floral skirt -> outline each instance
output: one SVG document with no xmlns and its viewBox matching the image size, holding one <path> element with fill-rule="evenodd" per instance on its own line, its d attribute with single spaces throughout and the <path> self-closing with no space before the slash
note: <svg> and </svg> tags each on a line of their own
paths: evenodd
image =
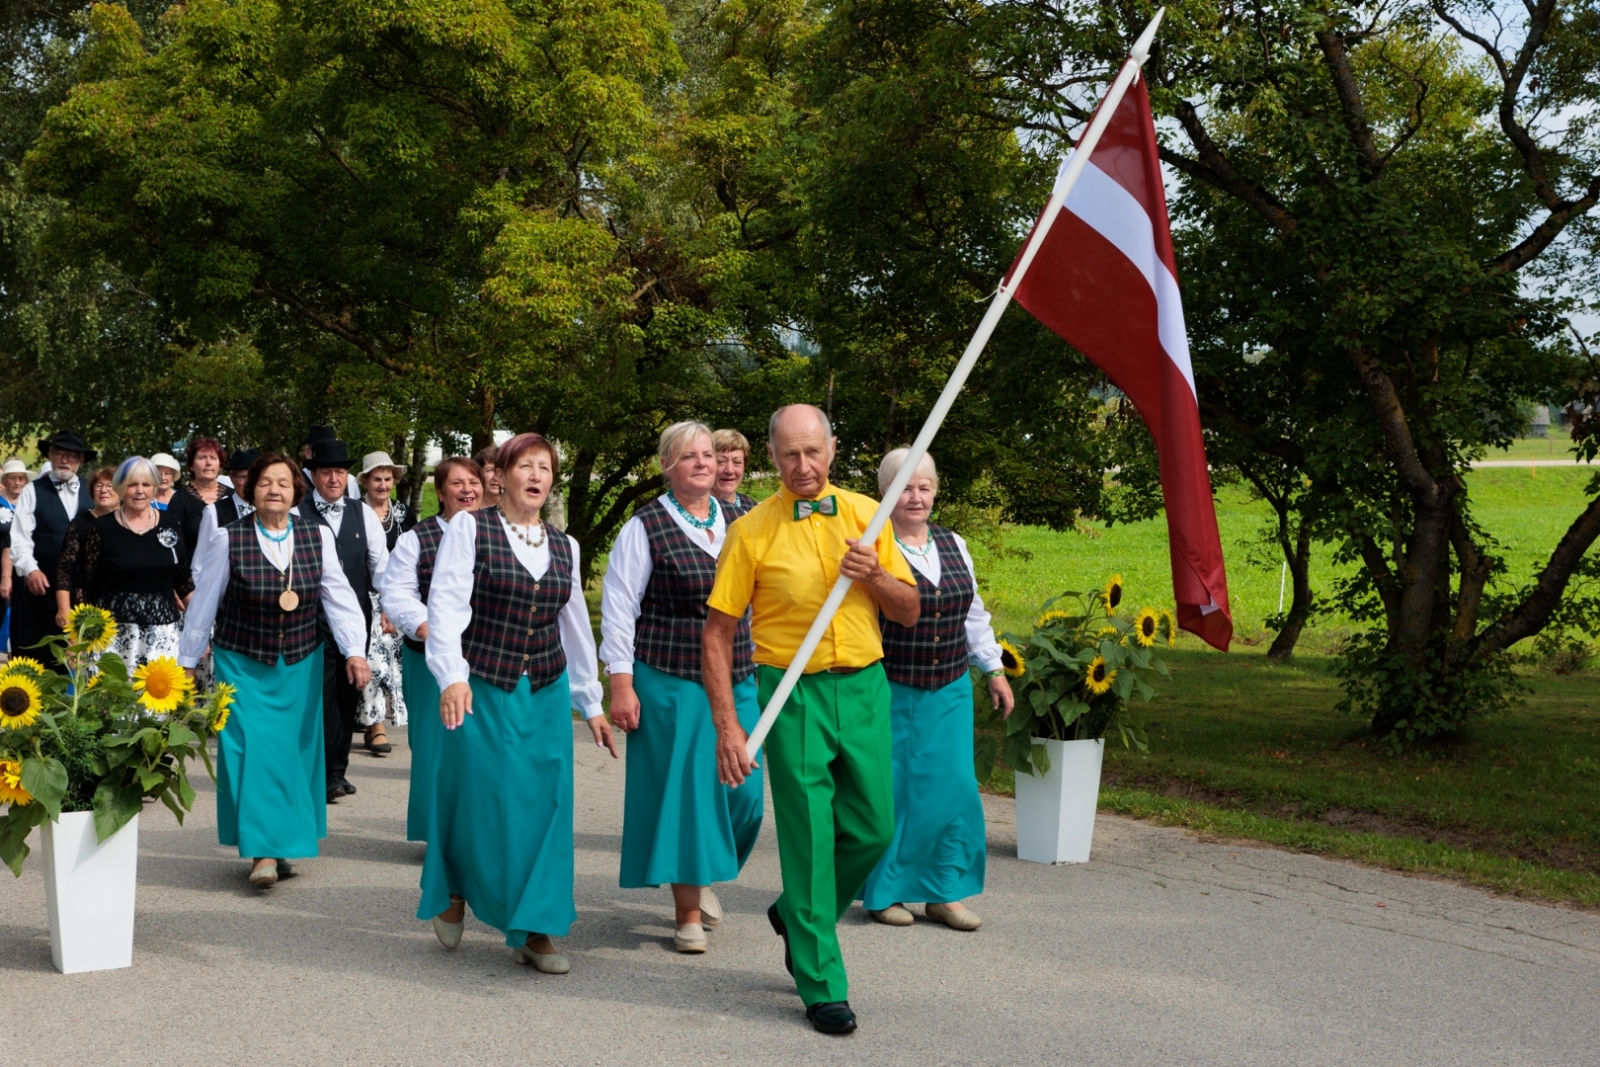
<svg viewBox="0 0 1600 1067">
<path fill-rule="evenodd" d="M 371 594 L 373 606 L 373 620 L 367 657 L 372 678 L 363 691 L 361 705 L 357 713 L 357 724 L 364 728 L 386 721 L 398 726 L 407 725 L 407 707 L 403 691 L 401 658 L 402 638 L 399 633 L 385 634 L 381 624 L 381 602 L 378 594 Z"/>
<path fill-rule="evenodd" d="M 110 650 L 119 656 L 130 670 L 162 657 L 178 658 L 181 633 L 181 622 L 147 625 L 120 622 Z"/>
</svg>

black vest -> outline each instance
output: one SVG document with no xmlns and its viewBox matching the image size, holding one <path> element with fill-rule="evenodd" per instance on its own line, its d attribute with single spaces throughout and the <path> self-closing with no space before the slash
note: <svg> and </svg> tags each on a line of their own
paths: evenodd
<svg viewBox="0 0 1600 1067">
<path fill-rule="evenodd" d="M 33 532 L 34 559 L 39 568 L 53 581 L 70 521 L 50 475 L 46 473 L 35 480 L 35 524 Z M 80 476 L 78 515 L 93 508 L 93 499 L 87 481 Z"/>
<path fill-rule="evenodd" d="M 946 528 L 930 525 L 930 541 L 938 547 L 941 581 L 937 587 L 913 566 L 921 603 L 919 622 L 909 629 L 880 616 L 884 654 L 883 668 L 889 679 L 901 685 L 929 691 L 942 688 L 969 674 L 969 658 L 965 622 L 976 592 L 975 580 L 965 565 L 953 534 Z"/>
<path fill-rule="evenodd" d="M 369 626 L 371 621 L 371 605 L 372 577 L 369 570 L 367 538 L 363 510 L 365 506 L 360 501 L 346 498 L 341 524 L 335 536 L 340 567 L 353 589 Z M 298 509 L 302 517 L 310 523 L 331 527 L 315 506 L 316 495 L 314 491 L 303 498 Z"/>
<path fill-rule="evenodd" d="M 228 526 L 245 516 L 253 514 L 254 508 L 247 505 L 241 508 L 241 498 L 234 492 L 230 491 L 222 493 L 213 506 L 216 512 L 217 526 L 221 528 Z"/>
</svg>

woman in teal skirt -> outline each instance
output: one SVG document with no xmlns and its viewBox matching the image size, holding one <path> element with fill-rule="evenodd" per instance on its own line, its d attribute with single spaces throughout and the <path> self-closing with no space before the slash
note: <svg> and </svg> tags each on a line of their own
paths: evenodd
<svg viewBox="0 0 1600 1067">
<path fill-rule="evenodd" d="M 743 514 L 743 504 L 721 502 L 712 496 L 718 470 L 711 429 L 698 422 L 679 422 L 662 432 L 657 452 L 669 492 L 638 510 L 621 530 L 609 556 L 602 606 L 602 651 L 611 679 L 611 717 L 618 728 L 629 732 L 620 882 L 622 889 L 672 884 L 676 915 L 675 949 L 692 954 L 707 951 L 706 928 L 721 923 L 721 908 L 709 884 L 736 879 L 759 834 L 763 812 L 762 780 L 759 771 L 734 790 L 719 782 L 709 701 L 701 681 L 701 637 L 718 558 L 729 524 Z M 748 620 L 742 623 L 735 640 L 734 694 L 742 725 L 750 731 L 759 717 Z"/>
<path fill-rule="evenodd" d="M 330 528 L 295 524 L 290 513 L 306 490 L 295 464 L 283 456 L 269 454 L 257 460 L 241 488 L 256 512 L 211 532 L 200 552 L 204 560 L 180 643 L 180 662 L 192 676 L 209 643 L 213 647 L 216 680 L 238 691 L 228 729 L 218 737 L 218 841 L 253 859 L 249 883 L 265 889 L 289 872 L 288 859 L 317 856 L 319 839 L 326 836 L 325 778 L 323 765 L 321 639 L 318 632 L 319 607 L 325 614 L 354 686 L 367 684 L 366 624 L 354 592 L 337 563 L 337 549 Z"/>
<path fill-rule="evenodd" d="M 550 939 L 567 933 L 575 918 L 571 709 L 582 711 L 595 743 L 617 755 L 602 709 L 596 654 L 584 596 L 576 541 L 542 523 L 539 515 L 559 474 L 555 449 L 539 434 L 524 433 L 502 444 L 494 460 L 501 491 L 497 508 L 457 514 L 446 528 L 436 558 L 428 595 L 426 662 L 440 687 L 439 712 L 444 732 L 439 744 L 436 813 L 424 861 L 418 919 L 431 920 L 438 940 L 449 950 L 460 945 L 467 906 L 482 921 L 501 931 L 516 960 L 548 974 L 566 974 L 571 966 Z"/>
<path fill-rule="evenodd" d="M 890 684 L 895 832 L 891 844 L 866 883 L 862 898 L 870 914 L 881 923 L 903 927 L 915 921 L 905 902 L 925 901 L 925 917 L 959 930 L 976 930 L 982 921 L 961 900 L 982 892 L 986 865 L 986 826 L 973 768 L 973 696 L 968 663 L 985 671 L 993 705 L 1008 717 L 1015 702 L 1003 669 L 1003 657 L 976 587 L 970 555 L 958 534 L 928 522 L 937 490 L 937 474 L 932 458 L 925 455 L 894 508 L 892 520 L 896 541 L 916 576 L 922 608 L 918 624 L 908 628 L 883 619 L 884 668 Z M 885 455 L 879 471 L 880 493 L 894 480 L 908 453 L 904 448 Z"/>
<path fill-rule="evenodd" d="M 433 480 L 442 511 L 401 534 L 390 554 L 381 597 L 386 617 L 402 633 L 402 692 L 407 707 L 414 710 L 406 729 L 411 758 L 407 812 L 407 840 L 428 841 L 434 824 L 439 745 L 443 730 L 436 712 L 441 694 L 431 673 L 426 669 L 427 601 L 437 554 L 447 524 L 458 512 L 475 510 L 482 495 L 482 470 L 472 458 L 453 457 L 442 460 L 434 469 Z"/>
</svg>

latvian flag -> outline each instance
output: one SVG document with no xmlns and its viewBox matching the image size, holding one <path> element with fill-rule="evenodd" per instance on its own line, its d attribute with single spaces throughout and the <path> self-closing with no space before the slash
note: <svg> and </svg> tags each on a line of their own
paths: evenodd
<svg viewBox="0 0 1600 1067">
<path fill-rule="evenodd" d="M 1152 117 L 1144 79 L 1138 76 L 1129 87 L 1014 295 L 1018 302 L 1097 365 L 1134 404 L 1148 426 L 1157 447 L 1169 532 L 1171 566 L 1179 624 L 1215 647 L 1226 651 L 1233 632 L 1223 559 L 1203 443 Z"/>
</svg>

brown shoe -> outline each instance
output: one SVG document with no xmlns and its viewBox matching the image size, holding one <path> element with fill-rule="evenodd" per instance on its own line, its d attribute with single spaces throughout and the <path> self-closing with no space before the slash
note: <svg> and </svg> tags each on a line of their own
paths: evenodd
<svg viewBox="0 0 1600 1067">
<path fill-rule="evenodd" d="M 981 925 L 980 917 L 963 907 L 959 910 L 953 910 L 946 905 L 930 902 L 925 905 L 925 914 L 928 919 L 942 923 L 956 930 L 968 932 L 977 930 Z"/>
</svg>

